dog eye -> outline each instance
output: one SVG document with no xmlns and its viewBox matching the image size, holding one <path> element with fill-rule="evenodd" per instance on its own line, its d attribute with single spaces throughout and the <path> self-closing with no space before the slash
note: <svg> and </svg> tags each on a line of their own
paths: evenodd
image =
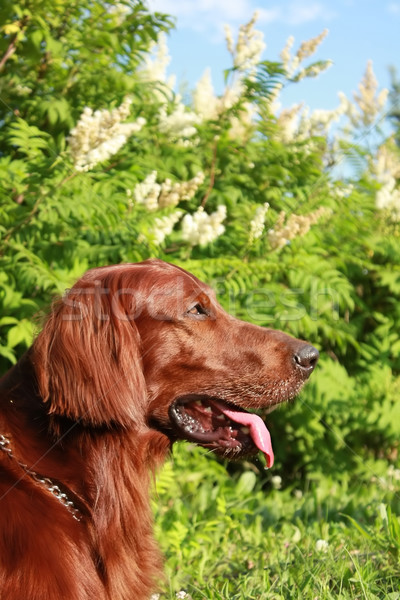
<svg viewBox="0 0 400 600">
<path fill-rule="evenodd" d="M 208 315 L 208 312 L 203 308 L 201 304 L 197 303 L 199 304 L 194 305 L 192 308 L 187 311 L 188 314 L 196 316 L 203 315 Z"/>
</svg>

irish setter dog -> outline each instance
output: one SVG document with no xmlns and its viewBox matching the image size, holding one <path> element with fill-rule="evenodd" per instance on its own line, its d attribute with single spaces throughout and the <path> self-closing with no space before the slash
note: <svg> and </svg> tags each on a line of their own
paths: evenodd
<svg viewBox="0 0 400 600">
<path fill-rule="evenodd" d="M 264 452 L 269 467 L 274 459 L 267 427 L 254 410 L 268 408 L 294 397 L 313 370 L 319 355 L 316 349 L 283 333 L 244 322 L 229 316 L 216 301 L 213 291 L 190 273 L 158 259 L 89 270 L 55 305 L 40 334 L 25 355 L 0 381 L 0 596 L 2 600 L 147 600 L 161 578 L 162 559 L 153 538 L 149 494 L 155 469 L 161 464 L 175 440 L 184 439 L 196 442 L 229 459 Z"/>
</svg>

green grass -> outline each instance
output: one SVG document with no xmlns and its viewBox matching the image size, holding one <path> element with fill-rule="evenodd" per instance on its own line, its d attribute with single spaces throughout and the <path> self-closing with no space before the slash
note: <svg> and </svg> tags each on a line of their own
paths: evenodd
<svg viewBox="0 0 400 600">
<path fill-rule="evenodd" d="M 193 600 L 318 599 L 379 599 L 400 600 L 400 496 L 398 492 L 400 471 L 381 461 L 363 464 L 358 473 L 327 475 L 316 474 L 301 487 L 286 487 L 282 480 L 282 489 L 273 489 L 279 485 L 278 473 L 275 469 L 267 473 L 255 464 L 227 468 L 202 450 L 187 444 L 181 444 L 175 448 L 173 456 L 157 478 L 154 504 L 157 535 L 166 557 L 166 580 L 159 600 L 176 599 L 176 594 L 184 590 Z"/>
</svg>

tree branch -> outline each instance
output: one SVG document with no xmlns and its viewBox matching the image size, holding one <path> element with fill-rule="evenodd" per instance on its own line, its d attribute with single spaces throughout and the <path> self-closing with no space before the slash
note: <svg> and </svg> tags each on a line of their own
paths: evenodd
<svg viewBox="0 0 400 600">
<path fill-rule="evenodd" d="M 10 43 L 4 55 L 0 61 L 0 71 L 2 70 L 6 62 L 12 55 L 16 50 L 18 35 L 19 34 L 16 34 L 13 39 Z"/>
<path fill-rule="evenodd" d="M 26 26 L 29 20 L 29 16 L 24 16 L 19 22 L 20 30 L 15 34 L 8 47 L 5 53 L 0 61 L 0 72 L 5 65 L 5 64 L 10 57 L 15 53 L 19 36 L 23 30 Z"/>
<path fill-rule="evenodd" d="M 204 208 L 213 189 L 215 181 L 215 175 L 217 159 L 217 152 L 218 140 L 215 140 L 213 148 L 213 152 L 211 165 L 210 170 L 210 182 L 206 192 L 203 198 L 201 205 Z"/>
</svg>

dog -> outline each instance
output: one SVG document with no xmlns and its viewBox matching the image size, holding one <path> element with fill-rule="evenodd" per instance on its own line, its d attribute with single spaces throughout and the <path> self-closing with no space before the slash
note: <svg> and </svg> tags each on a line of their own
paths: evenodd
<svg viewBox="0 0 400 600">
<path fill-rule="evenodd" d="M 41 332 L 19 362 L 0 381 L 0 593 L 2 600 L 148 600 L 161 578 L 162 558 L 154 540 L 149 494 L 155 471 L 162 464 L 176 439 L 192 441 L 226 458 L 236 459 L 263 451 L 268 467 L 273 465 L 273 452 L 270 437 L 263 420 L 253 411 L 269 408 L 295 397 L 319 360 L 315 347 L 275 330 L 264 328 L 233 318 L 219 305 L 212 289 L 181 268 L 152 258 L 138 264 L 123 264 L 90 269 L 62 298 L 55 302 Z"/>
</svg>

